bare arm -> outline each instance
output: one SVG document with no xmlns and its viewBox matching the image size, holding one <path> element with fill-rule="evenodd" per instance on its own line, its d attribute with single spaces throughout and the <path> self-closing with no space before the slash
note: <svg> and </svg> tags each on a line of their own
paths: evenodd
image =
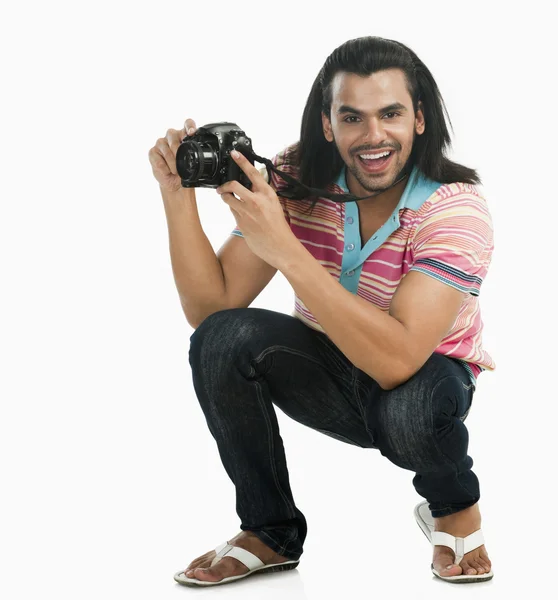
<svg viewBox="0 0 558 600">
<path fill-rule="evenodd" d="M 194 188 L 185 189 L 174 195 L 162 191 L 168 226 L 170 254 L 174 277 L 183 310 L 189 324 L 195 328 L 209 315 L 222 309 L 248 307 L 272 279 L 278 270 L 261 259 L 251 251 L 243 238 L 233 235 L 228 238 L 216 255 L 201 225 L 194 194 Z"/>
<path fill-rule="evenodd" d="M 189 324 L 194 327 L 207 315 L 226 308 L 225 293 L 225 282 L 222 267 L 201 225 L 196 202 L 194 188 L 182 188 L 175 192 L 161 190 L 167 221 L 169 237 L 169 247 L 174 278 L 183 310 Z"/>
</svg>

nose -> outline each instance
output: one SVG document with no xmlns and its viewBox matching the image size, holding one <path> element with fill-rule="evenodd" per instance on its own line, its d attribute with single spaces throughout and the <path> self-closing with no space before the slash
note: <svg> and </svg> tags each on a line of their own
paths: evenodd
<svg viewBox="0 0 558 600">
<path fill-rule="evenodd" d="M 385 140 L 387 136 L 385 131 L 383 122 L 379 119 L 374 118 L 369 121 L 367 129 L 365 135 L 365 140 L 369 143 L 373 145 L 377 145 L 381 144 Z"/>
</svg>

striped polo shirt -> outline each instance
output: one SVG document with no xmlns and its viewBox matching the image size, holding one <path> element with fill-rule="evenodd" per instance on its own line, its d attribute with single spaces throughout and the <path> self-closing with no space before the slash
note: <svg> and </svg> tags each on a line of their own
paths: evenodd
<svg viewBox="0 0 558 600">
<path fill-rule="evenodd" d="M 463 183 L 442 184 L 427 178 L 414 166 L 398 204 L 382 227 L 361 247 L 359 212 L 356 202 L 337 202 L 321 197 L 310 215 L 310 200 L 294 200 L 282 198 L 279 192 L 288 184 L 272 171 L 271 187 L 277 192 L 287 221 L 295 236 L 323 267 L 346 289 L 388 313 L 395 290 L 408 271 L 416 270 L 467 293 L 453 326 L 434 351 L 457 360 L 463 365 L 476 388 L 478 374 L 485 370 L 494 370 L 497 366 L 482 345 L 483 324 L 479 303 L 480 287 L 489 267 L 494 246 L 492 219 L 485 200 L 474 185 Z M 295 292 L 295 304 L 291 315 L 315 330 L 326 333 Z M 298 179 L 297 167 L 289 160 L 293 146 L 289 146 L 272 159 L 274 166 Z M 325 189 L 334 193 L 349 193 L 344 165 L 335 182 L 328 184 Z M 243 237 L 237 226 L 231 234 Z M 260 170 L 268 182 L 266 167 Z"/>
</svg>

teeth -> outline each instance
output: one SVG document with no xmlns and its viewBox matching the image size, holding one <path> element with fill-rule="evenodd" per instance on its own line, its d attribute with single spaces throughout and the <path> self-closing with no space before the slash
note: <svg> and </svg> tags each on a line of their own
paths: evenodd
<svg viewBox="0 0 558 600">
<path fill-rule="evenodd" d="M 385 152 L 377 154 L 364 154 L 358 155 L 362 158 L 367 159 L 377 159 L 386 156 L 390 154 L 390 150 Z"/>
</svg>

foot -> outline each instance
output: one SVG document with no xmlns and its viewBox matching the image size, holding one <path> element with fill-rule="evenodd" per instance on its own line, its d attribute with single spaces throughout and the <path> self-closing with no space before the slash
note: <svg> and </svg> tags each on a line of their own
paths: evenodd
<svg viewBox="0 0 558 600">
<path fill-rule="evenodd" d="M 209 566 L 216 555 L 215 549 L 192 561 L 185 570 L 186 577 L 200 580 L 214 582 L 220 581 L 225 578 L 245 574 L 250 570 L 242 563 L 234 558 L 226 556 L 220 560 L 212 567 Z M 288 561 L 289 559 L 276 553 L 259 539 L 253 532 L 247 531 L 243 531 L 227 542 L 230 544 L 242 548 L 252 553 L 256 556 L 265 564 L 275 564 Z"/>
<path fill-rule="evenodd" d="M 455 564 L 455 553 L 447 546 L 434 545 L 433 565 L 440 575 L 449 577 L 459 575 L 473 575 L 487 573 L 491 570 L 491 562 L 483 545 L 465 554 L 459 565 Z M 481 528 L 481 517 L 478 502 L 476 504 L 456 513 L 443 517 L 434 519 L 435 525 L 435 531 L 442 531 L 457 537 L 465 537 Z"/>
</svg>

